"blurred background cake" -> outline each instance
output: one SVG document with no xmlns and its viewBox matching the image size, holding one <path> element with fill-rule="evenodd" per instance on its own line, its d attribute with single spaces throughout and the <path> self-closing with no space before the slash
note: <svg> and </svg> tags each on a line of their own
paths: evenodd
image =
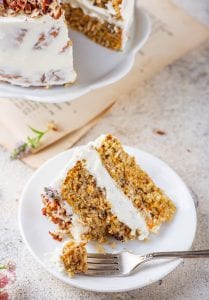
<svg viewBox="0 0 209 300">
<path fill-rule="evenodd" d="M 129 36 L 131 24 L 133 20 L 134 0 L 109 0 L 102 1 L 94 0 L 64 0 L 64 5 L 56 0 L 26 0 L 22 1 L 14 0 L 4 0 L 0 5 L 0 81 L 5 81 L 9 83 L 26 87 L 31 86 L 45 86 L 60 85 L 72 83 L 76 80 L 76 74 L 73 63 L 73 47 L 72 42 L 68 36 L 68 26 L 83 33 L 91 39 L 101 45 L 114 50 L 120 50 L 124 49 Z"/>
<path fill-rule="evenodd" d="M 0 81 L 5 81 L 16 85 L 25 86 L 38 86 L 61 85 L 67 83 L 73 83 L 76 78 L 76 74 L 74 70 L 73 64 L 72 43 L 68 36 L 68 28 L 65 21 L 64 12 L 57 0 L 49 1 L 36 0 L 32 1 L 4 0 L 0 7 Z"/>
</svg>

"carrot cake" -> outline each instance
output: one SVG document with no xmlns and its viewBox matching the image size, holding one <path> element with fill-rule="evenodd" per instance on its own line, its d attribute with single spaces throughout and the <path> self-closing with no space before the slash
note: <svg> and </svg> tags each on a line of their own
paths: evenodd
<svg viewBox="0 0 209 300">
<path fill-rule="evenodd" d="M 96 42 L 103 46 L 116 50 L 123 50 L 130 34 L 131 24 L 133 20 L 134 4 L 135 0 L 66 0 L 62 3 L 58 0 L 0 0 L 0 81 L 4 81 L 16 85 L 25 87 L 34 86 L 44 86 L 61 85 L 75 82 L 76 78 L 76 74 L 73 63 L 73 47 L 72 42 L 68 36 L 69 27 L 78 30 Z"/>
<path fill-rule="evenodd" d="M 51 233 L 55 239 L 62 240 L 63 236 L 68 235 L 76 241 L 95 241 L 104 242 L 108 237 L 112 237 L 120 241 L 132 240 L 134 239 L 143 240 L 147 239 L 150 233 L 156 233 L 164 222 L 171 220 L 176 210 L 174 203 L 169 198 L 153 181 L 149 176 L 136 162 L 135 158 L 129 155 L 124 149 L 119 140 L 111 135 L 103 135 L 95 141 L 83 147 L 73 155 L 66 167 L 52 184 L 51 187 L 47 187 L 42 196 L 43 206 L 42 213 L 58 226 L 58 232 Z"/>
</svg>

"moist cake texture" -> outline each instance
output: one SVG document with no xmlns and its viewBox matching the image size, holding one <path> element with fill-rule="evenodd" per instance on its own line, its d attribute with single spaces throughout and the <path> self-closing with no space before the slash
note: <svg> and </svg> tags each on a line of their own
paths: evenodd
<svg viewBox="0 0 209 300">
<path fill-rule="evenodd" d="M 44 206 L 42 210 L 43 214 L 58 226 L 58 233 L 51 233 L 54 238 L 60 240 L 64 237 L 69 236 L 78 242 L 87 242 L 92 240 L 100 242 L 105 242 L 109 236 L 121 241 L 134 240 L 132 239 L 145 240 L 148 238 L 150 233 L 156 233 L 164 222 L 171 221 L 176 209 L 174 204 L 169 198 L 153 181 L 149 176 L 136 162 L 135 158 L 129 155 L 124 149 L 118 139 L 109 134 L 101 136 L 95 141 L 83 147 L 73 155 L 66 167 L 45 192 L 42 196 Z"/>
<path fill-rule="evenodd" d="M 87 254 L 85 246 L 86 244 L 85 242 L 81 242 L 79 243 L 74 241 L 70 241 L 64 244 L 60 258 L 63 263 L 66 270 L 69 275 L 72 276 L 76 274 L 77 273 L 84 273 L 86 272 L 88 268 L 87 263 Z"/>
<path fill-rule="evenodd" d="M 144 213 L 145 218 L 150 231 L 155 231 L 162 222 L 169 221 L 172 217 L 175 211 L 175 207 L 171 200 L 169 199 L 161 189 L 157 187 L 147 173 L 142 170 L 137 164 L 134 157 L 129 156 L 124 150 L 122 146 L 118 140 L 109 134 L 97 150 L 99 153 L 103 164 L 117 184 L 123 191 L 126 196 L 130 199 L 135 207 Z"/>
<path fill-rule="evenodd" d="M 106 198 L 106 194 L 103 188 L 98 187 L 95 179 L 89 172 L 86 167 L 85 160 L 81 161 L 78 161 L 75 166 L 68 172 L 64 182 L 62 186 L 61 195 L 62 199 L 65 199 L 70 205 L 75 213 L 78 214 L 84 227 L 89 228 L 81 235 L 81 239 L 88 240 L 95 240 L 101 242 L 105 241 L 106 237 L 108 234 L 114 237 L 119 240 L 124 240 L 127 235 L 131 239 L 131 230 L 116 217 L 111 211 L 111 205 Z"/>
<path fill-rule="evenodd" d="M 83 33 L 92 40 L 97 43 L 105 47 L 110 48 L 114 50 L 118 50 L 122 49 L 123 45 L 122 34 L 122 29 L 119 27 L 106 21 L 101 22 L 98 18 L 94 17 L 90 17 L 89 15 L 85 14 L 81 8 L 74 8 L 68 4 L 64 5 L 65 9 L 66 19 L 70 27 Z"/>
<path fill-rule="evenodd" d="M 107 0 L 103 1 L 85 0 L 64 0 L 64 4 L 66 15 L 66 19 L 70 27 L 79 31 L 83 33 L 92 40 L 97 43 L 108 48 L 115 50 L 123 50 L 125 47 L 130 35 L 133 19 L 135 0 Z"/>
</svg>

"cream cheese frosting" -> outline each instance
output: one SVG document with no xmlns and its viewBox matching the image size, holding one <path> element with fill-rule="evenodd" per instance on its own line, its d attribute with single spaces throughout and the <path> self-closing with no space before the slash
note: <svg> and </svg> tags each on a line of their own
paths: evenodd
<svg viewBox="0 0 209 300">
<path fill-rule="evenodd" d="M 73 55 L 71 42 L 68 37 L 68 31 L 63 14 L 59 19 L 55 19 L 48 15 L 44 15 L 37 18 L 32 18 L 23 14 L 12 17 L 14 16 L 0 17 L 0 80 L 4 80 L 13 84 L 17 84 L 23 86 L 35 86 L 60 85 L 69 82 L 74 82 L 76 78 L 76 74 L 73 67 Z"/>
</svg>

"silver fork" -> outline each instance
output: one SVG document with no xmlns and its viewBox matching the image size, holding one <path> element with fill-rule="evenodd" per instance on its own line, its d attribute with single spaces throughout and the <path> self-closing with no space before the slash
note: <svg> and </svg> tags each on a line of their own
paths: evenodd
<svg viewBox="0 0 209 300">
<path fill-rule="evenodd" d="M 88 253 L 87 256 L 88 271 L 85 273 L 86 275 L 97 276 L 111 275 L 118 276 L 125 276 L 129 275 L 135 271 L 138 267 L 147 262 L 156 259 L 160 259 L 183 258 L 204 258 L 209 257 L 209 250 L 200 250 L 196 251 L 187 251 L 165 252 L 157 252 L 151 253 L 144 255 L 137 255 L 127 252 L 118 253 L 114 254 L 107 254 L 109 253 L 104 254 Z"/>
</svg>

